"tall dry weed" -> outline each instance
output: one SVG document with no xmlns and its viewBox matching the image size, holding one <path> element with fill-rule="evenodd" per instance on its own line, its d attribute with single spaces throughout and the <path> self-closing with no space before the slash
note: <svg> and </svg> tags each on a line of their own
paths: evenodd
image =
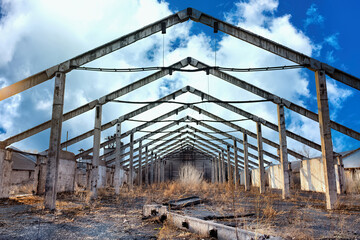
<svg viewBox="0 0 360 240">
<path fill-rule="evenodd" d="M 200 185 L 203 181 L 203 173 L 196 169 L 193 165 L 189 164 L 185 164 L 180 168 L 179 175 L 179 180 L 181 185 L 188 187 L 186 188 L 194 189 L 198 189 Z"/>
</svg>

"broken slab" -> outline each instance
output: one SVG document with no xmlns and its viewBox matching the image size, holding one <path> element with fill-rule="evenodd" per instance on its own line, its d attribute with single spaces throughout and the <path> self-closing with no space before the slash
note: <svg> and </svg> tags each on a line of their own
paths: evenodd
<svg viewBox="0 0 360 240">
<path fill-rule="evenodd" d="M 191 197 L 179 199 L 177 200 L 171 200 L 164 204 L 171 206 L 169 207 L 174 210 L 176 209 L 180 209 L 189 206 L 200 204 L 203 200 L 199 198 L 201 197 L 195 196 L 191 196 Z"/>
</svg>

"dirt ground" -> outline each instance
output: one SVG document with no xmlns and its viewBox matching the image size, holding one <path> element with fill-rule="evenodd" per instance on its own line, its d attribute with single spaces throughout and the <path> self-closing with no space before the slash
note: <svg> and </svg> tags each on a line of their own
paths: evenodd
<svg viewBox="0 0 360 240">
<path fill-rule="evenodd" d="M 264 234 L 283 237 L 289 239 L 360 239 L 360 195 L 342 195 L 337 206 L 338 210 L 328 211 L 325 208 L 324 194 L 298 191 L 292 191 L 292 199 L 282 200 L 280 191 L 269 190 L 261 196 L 256 189 L 246 192 L 241 188 L 235 189 L 226 185 L 217 185 L 205 183 L 195 187 L 183 186 L 177 183 L 164 183 L 160 185 L 153 185 L 147 188 L 137 188 L 132 191 L 124 189 L 119 197 L 115 195 L 113 189 L 100 190 L 99 197 L 92 202 L 86 192 L 78 191 L 73 194 L 63 194 L 58 196 L 57 211 L 53 214 L 43 210 L 43 198 L 39 196 L 19 196 L 0 202 L 0 239 L 209 239 L 176 228 L 166 223 L 164 224 L 155 220 L 142 220 L 141 212 L 143 204 L 150 203 L 164 203 L 170 200 L 196 195 L 204 199 L 204 203 L 194 206 L 185 208 L 176 212 L 202 218 L 207 215 L 216 215 L 220 216 L 235 215 L 233 219 L 216 221 L 224 224 Z M 245 214 L 252 216 L 240 217 Z"/>
</svg>

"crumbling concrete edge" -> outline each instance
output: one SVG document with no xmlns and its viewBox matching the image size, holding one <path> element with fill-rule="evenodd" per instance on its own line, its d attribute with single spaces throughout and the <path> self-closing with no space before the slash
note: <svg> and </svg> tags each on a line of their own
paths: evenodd
<svg viewBox="0 0 360 240">
<path fill-rule="evenodd" d="M 157 205 L 144 205 L 143 212 L 144 217 L 158 216 L 164 219 L 164 215 L 166 214 L 167 221 L 169 221 L 177 227 L 181 229 L 187 230 L 191 232 L 199 234 L 203 236 L 212 237 L 222 240 L 233 239 L 244 239 L 248 240 L 257 239 L 266 239 L 279 240 L 283 238 L 281 238 L 252 232 L 245 230 L 224 225 L 192 217 L 182 215 L 168 211 L 165 206 Z"/>
</svg>

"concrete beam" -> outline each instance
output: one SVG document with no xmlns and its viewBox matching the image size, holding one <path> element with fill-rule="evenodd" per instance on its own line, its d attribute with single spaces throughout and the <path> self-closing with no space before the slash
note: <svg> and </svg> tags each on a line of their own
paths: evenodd
<svg viewBox="0 0 360 240">
<path fill-rule="evenodd" d="M 64 100 L 65 82 L 66 74 L 58 71 L 55 75 L 55 82 L 53 100 L 52 116 L 48 154 L 47 171 L 45 189 L 45 194 L 44 205 L 45 209 L 51 210 L 55 210 L 56 206 L 56 197 L 57 191 L 56 189 L 58 177 L 58 170 L 60 154 L 60 145 L 61 139 L 62 121 Z"/>
<path fill-rule="evenodd" d="M 317 97 L 318 108 L 319 116 L 319 122 L 321 142 L 322 152 L 322 158 L 324 166 L 325 186 L 326 206 L 329 210 L 334 208 L 337 201 L 337 193 L 335 172 L 334 163 L 333 147 L 332 142 L 330 123 L 330 117 L 329 110 L 325 71 L 316 71 L 315 74 Z"/>
<path fill-rule="evenodd" d="M 102 97 L 97 100 L 92 101 L 66 113 L 62 117 L 62 121 L 66 121 L 72 118 L 91 110 L 98 104 L 105 104 L 117 98 L 127 94 L 158 79 L 159 79 L 169 74 L 168 68 L 163 70 L 159 71 L 152 74 L 137 81 L 106 95 Z M 51 123 L 50 119 L 49 121 L 43 123 L 27 130 L 23 132 L 4 140 L 3 143 L 6 147 L 13 143 L 17 142 L 34 135 L 49 128 L 50 128 Z M 184 59 L 168 67 L 175 68 L 180 68 L 184 67 L 188 65 L 188 59 Z"/>
<path fill-rule="evenodd" d="M 33 87 L 54 77 L 56 72 L 61 71 L 65 73 L 70 72 L 75 67 L 83 65 L 106 55 L 129 45 L 137 41 L 152 35 L 162 30 L 162 24 L 165 23 L 165 27 L 168 28 L 181 22 L 187 21 L 189 17 L 186 10 L 183 10 L 153 23 L 121 37 L 93 49 L 59 64 L 24 79 L 4 88 L 0 89 L 0 101 Z"/>
<path fill-rule="evenodd" d="M 224 72 L 220 71 L 216 69 L 210 69 L 209 73 L 223 80 L 243 89 L 254 94 L 263 98 L 271 101 L 276 104 L 283 104 L 289 109 L 317 122 L 319 121 L 318 114 L 307 109 L 290 101 L 280 97 L 274 94 L 264 90 L 249 83 L 233 76 Z M 330 121 L 331 128 L 337 131 L 360 141 L 360 133 L 354 130 L 340 124 L 334 121 Z M 205 68 L 209 67 L 209 66 L 193 58 L 191 58 L 190 66 L 191 65 L 198 68 Z"/>
</svg>

